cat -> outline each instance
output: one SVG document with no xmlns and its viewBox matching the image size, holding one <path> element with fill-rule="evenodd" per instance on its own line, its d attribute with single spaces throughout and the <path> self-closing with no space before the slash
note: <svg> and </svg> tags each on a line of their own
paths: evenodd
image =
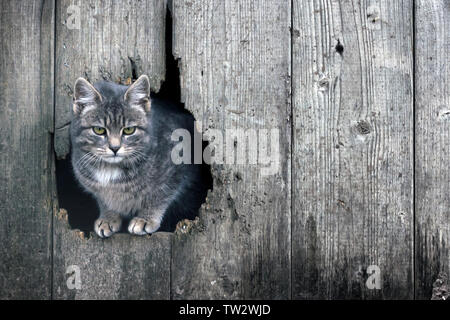
<svg viewBox="0 0 450 320">
<path fill-rule="evenodd" d="M 136 235 L 152 234 L 157 231 L 173 231 L 178 220 L 193 219 L 206 195 L 207 189 L 204 183 L 203 171 L 200 164 L 174 164 L 171 159 L 171 151 L 178 142 L 171 139 L 172 131 L 180 128 L 188 130 L 192 137 L 195 129 L 193 116 L 186 111 L 181 110 L 174 104 L 151 96 L 149 78 L 143 74 L 130 87 L 106 81 L 97 82 L 93 85 L 83 78 L 77 79 L 74 88 L 73 117 L 70 128 L 71 146 L 71 161 L 75 177 L 82 187 L 96 199 L 101 214 L 94 224 L 94 230 L 99 237 L 106 238 L 126 228 L 129 233 Z"/>
</svg>

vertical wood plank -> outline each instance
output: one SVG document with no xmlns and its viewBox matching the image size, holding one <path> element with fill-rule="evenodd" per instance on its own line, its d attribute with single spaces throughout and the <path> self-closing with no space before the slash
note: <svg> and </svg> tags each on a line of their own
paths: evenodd
<svg viewBox="0 0 450 320">
<path fill-rule="evenodd" d="M 192 111 L 196 119 L 201 120 L 204 134 L 212 134 L 212 130 L 218 130 L 222 135 L 225 146 L 227 145 L 225 136 L 240 128 L 236 142 L 230 139 L 228 145 L 242 156 L 249 148 L 243 148 L 248 130 L 262 133 L 264 128 L 270 144 L 270 129 L 279 129 L 279 153 L 280 169 L 272 175 L 264 176 L 261 169 L 267 165 L 251 164 L 248 160 L 238 165 L 225 160 L 223 164 L 216 163 L 212 167 L 214 186 L 196 221 L 182 224 L 174 236 L 172 258 L 172 297 L 176 299 L 217 299 L 260 298 L 275 299 L 290 298 L 290 53 L 290 1 L 264 1 L 192 1 L 174 0 L 173 5 L 174 33 L 174 53 L 179 62 L 181 77 L 182 98 L 188 110 Z M 250 139 L 250 146 L 264 146 L 263 138 Z M 216 156 L 221 150 L 226 154 L 224 145 L 216 147 Z M 274 143 L 268 148 L 275 148 Z"/>
<path fill-rule="evenodd" d="M 418 0 L 415 4 L 415 18 L 416 23 L 415 47 L 416 53 L 415 68 L 416 72 L 415 81 L 415 99 L 416 117 L 415 121 L 416 157 L 416 164 L 415 168 L 416 180 L 415 196 L 416 202 L 416 297 L 420 299 L 431 299 L 433 283 L 437 280 L 440 272 L 450 275 L 450 172 L 449 164 L 450 146 L 450 26 L 448 19 L 450 12 L 450 2 L 445 0 L 434 0 L 430 1 Z"/>
<path fill-rule="evenodd" d="M 413 119 L 412 86 L 413 80 L 412 61 L 412 1 L 309 1 L 293 0 L 293 105 L 294 133 L 293 156 L 293 189 L 294 205 L 292 222 L 293 264 L 293 298 L 335 299 L 355 298 L 396 299 L 413 297 Z M 366 283 L 368 278 L 367 269 L 371 264 L 380 267 L 381 289 L 369 289 Z"/>
<path fill-rule="evenodd" d="M 52 196 L 54 192 L 54 182 L 52 178 L 53 161 L 51 143 L 51 136 L 53 129 L 53 59 L 54 1 L 12 1 L 6 0 L 0 2 L 0 124 L 0 182 L 0 260 L 0 299 L 49 299 L 51 294 L 51 226 Z"/>
<path fill-rule="evenodd" d="M 157 233 L 151 236 L 141 237 L 124 234 L 116 234 L 108 239 L 101 239 L 91 233 L 90 237 L 86 238 L 83 233 L 76 230 L 68 230 L 67 214 L 63 209 L 56 215 L 54 224 L 57 231 L 54 241 L 54 290 L 53 295 L 54 299 L 170 299 L 170 247 L 172 234 L 166 233 Z M 80 287 L 67 286 L 68 281 L 73 285 L 74 269 L 79 270 Z"/>
<path fill-rule="evenodd" d="M 134 76 L 145 74 L 149 75 L 152 91 L 158 91 L 165 76 L 165 23 L 166 1 L 98 0 L 81 1 L 74 5 L 73 0 L 62 0 L 57 2 L 57 10 L 56 23 L 57 30 L 56 45 L 56 123 L 55 150 L 59 158 L 64 158 L 69 151 L 68 136 L 68 127 L 71 117 L 71 108 L 73 92 L 73 84 L 78 77 L 84 77 L 93 83 L 99 80 L 108 80 L 124 84 L 129 84 Z"/>
<path fill-rule="evenodd" d="M 152 91 L 158 91 L 165 74 L 165 27 L 166 1 L 133 1 L 95 0 L 77 2 L 75 8 L 71 7 L 74 1 L 62 0 L 57 2 L 56 11 L 56 57 L 55 66 L 56 88 L 55 150 L 58 157 L 63 158 L 69 152 L 68 133 L 72 100 L 72 86 L 76 79 L 81 76 L 92 82 L 103 79 L 128 84 L 133 78 L 146 73 L 151 80 Z M 54 228 L 54 241 L 53 294 L 56 299 L 168 299 L 170 295 L 170 263 L 171 235 L 162 233 L 149 237 L 136 237 L 126 234 L 116 234 L 111 239 L 102 240 L 93 234 L 88 238 L 84 238 L 82 233 L 69 229 L 64 210 L 55 209 Z M 78 266 L 81 278 L 81 288 L 70 289 L 66 283 L 70 276 L 71 266 Z M 70 16 L 80 13 L 80 29 L 72 28 L 76 25 Z"/>
</svg>

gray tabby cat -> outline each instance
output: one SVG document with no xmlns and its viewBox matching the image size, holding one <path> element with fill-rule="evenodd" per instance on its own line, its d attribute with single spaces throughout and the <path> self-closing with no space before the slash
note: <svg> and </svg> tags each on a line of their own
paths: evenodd
<svg viewBox="0 0 450 320">
<path fill-rule="evenodd" d="M 124 222 L 128 223 L 127 229 L 129 233 L 137 235 L 151 234 L 160 229 L 162 222 L 166 221 L 166 231 L 172 231 L 176 221 L 168 218 L 193 218 L 206 192 L 201 186 L 201 173 L 200 166 L 187 164 L 175 165 L 171 159 L 171 151 L 176 142 L 171 140 L 172 131 L 178 128 L 183 128 L 193 132 L 193 116 L 177 111 L 168 103 L 150 97 L 150 88 L 148 76 L 142 75 L 134 84 L 129 87 L 107 82 L 99 82 L 93 86 L 83 78 L 77 79 L 74 89 L 73 119 L 71 125 L 72 164 L 76 178 L 84 188 L 96 198 L 100 211 L 100 217 L 95 221 L 94 230 L 102 238 L 108 237 L 122 229 Z"/>
</svg>

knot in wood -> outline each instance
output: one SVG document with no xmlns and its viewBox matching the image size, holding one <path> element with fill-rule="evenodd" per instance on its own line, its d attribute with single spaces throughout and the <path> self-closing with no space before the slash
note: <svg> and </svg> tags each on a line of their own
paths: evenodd
<svg viewBox="0 0 450 320">
<path fill-rule="evenodd" d="M 359 120 L 356 126 L 356 128 L 358 133 L 362 135 L 368 135 L 371 131 L 372 130 L 371 126 L 368 122 L 364 120 Z"/>
</svg>

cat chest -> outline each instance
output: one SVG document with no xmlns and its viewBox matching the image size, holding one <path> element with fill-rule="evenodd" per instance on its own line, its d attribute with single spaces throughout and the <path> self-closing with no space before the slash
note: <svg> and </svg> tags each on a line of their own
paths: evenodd
<svg viewBox="0 0 450 320">
<path fill-rule="evenodd" d="M 137 176 L 133 183 L 126 180 L 125 174 L 121 169 L 115 168 L 103 168 L 94 172 L 92 177 L 95 182 L 93 188 L 93 192 L 96 197 L 111 210 L 114 210 L 123 213 L 138 211 L 141 207 L 142 199 L 139 195 L 143 195 L 144 193 L 138 191 L 136 187 L 141 184 Z"/>
<path fill-rule="evenodd" d="M 96 182 L 101 186 L 105 187 L 112 184 L 120 182 L 120 181 L 124 176 L 124 171 L 119 168 L 102 168 L 97 170 L 93 173 L 93 177 Z"/>
</svg>

